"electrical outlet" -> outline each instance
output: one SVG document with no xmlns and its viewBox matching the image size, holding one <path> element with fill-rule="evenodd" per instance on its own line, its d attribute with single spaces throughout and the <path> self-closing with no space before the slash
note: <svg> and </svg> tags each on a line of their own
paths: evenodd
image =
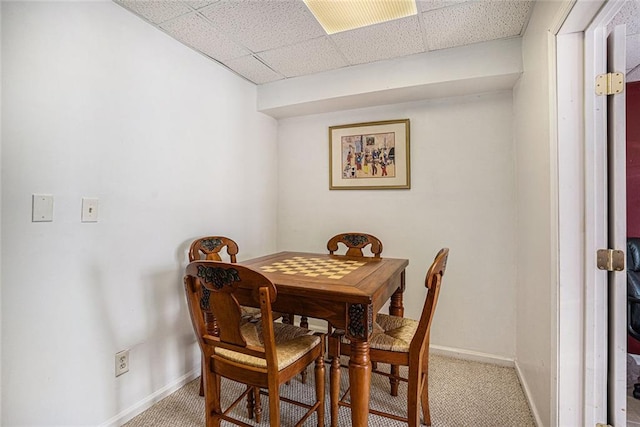
<svg viewBox="0 0 640 427">
<path fill-rule="evenodd" d="M 118 352 L 115 356 L 115 376 L 117 377 L 129 371 L 129 350 L 125 350 Z"/>
</svg>

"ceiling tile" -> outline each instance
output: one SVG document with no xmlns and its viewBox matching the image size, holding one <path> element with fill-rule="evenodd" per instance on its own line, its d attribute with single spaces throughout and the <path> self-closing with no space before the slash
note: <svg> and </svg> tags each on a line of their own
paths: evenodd
<svg viewBox="0 0 640 427">
<path fill-rule="evenodd" d="M 203 0 L 183 0 L 183 4 L 184 3 L 190 6 L 195 9 L 200 9 L 210 5 L 219 0 L 215 0 L 209 1 Z"/>
<path fill-rule="evenodd" d="M 334 34 L 331 37 L 345 57 L 352 64 L 359 64 L 424 52 L 425 50 L 417 15 L 405 18 L 399 19 L 354 30 Z"/>
<path fill-rule="evenodd" d="M 220 61 L 233 58 L 244 56 L 250 53 L 224 35 L 216 31 L 205 19 L 201 17 L 194 11 L 192 14 L 184 16 L 168 22 L 160 26 L 165 31 L 178 40 L 200 51 L 208 56 Z"/>
<path fill-rule="evenodd" d="M 226 61 L 224 64 L 234 71 L 256 84 L 262 84 L 282 79 L 285 77 L 277 73 L 251 55 Z"/>
<path fill-rule="evenodd" d="M 301 0 L 284 0 L 276 1 L 254 0 L 222 0 L 201 11 L 220 31 L 233 35 L 238 42 L 254 52 L 258 52 L 278 47 L 290 45 L 323 36 L 325 32 Z"/>
<path fill-rule="evenodd" d="M 422 14 L 424 28 L 429 50 L 449 48 L 469 44 L 520 35 L 529 16 L 532 1 L 491 1 L 489 2 L 480 2 L 466 3 L 455 6 L 437 9 Z"/>
<path fill-rule="evenodd" d="M 608 26 L 609 30 L 620 24 L 627 24 L 627 30 L 626 28 L 627 35 L 640 34 L 640 0 L 632 0 L 630 1 L 626 1 L 621 9 Z"/>
<path fill-rule="evenodd" d="M 184 4 L 176 1 L 161 1 L 139 0 L 113 0 L 117 3 L 122 5 L 133 12 L 143 17 L 153 23 L 158 24 L 193 11 Z"/>
<path fill-rule="evenodd" d="M 416 0 L 417 8 L 419 13 L 450 6 L 458 5 L 458 4 L 467 2 L 470 0 Z"/>
<path fill-rule="evenodd" d="M 292 77 L 320 72 L 343 67 L 348 65 L 331 41 L 325 37 L 307 41 L 295 45 L 283 47 L 263 52 L 257 55 L 273 69 L 287 77 Z"/>
<path fill-rule="evenodd" d="M 640 33 L 635 35 L 629 36 L 626 38 L 627 44 L 626 48 L 627 56 L 627 60 L 626 67 L 627 71 L 628 71 L 636 67 L 640 64 Z"/>
</svg>

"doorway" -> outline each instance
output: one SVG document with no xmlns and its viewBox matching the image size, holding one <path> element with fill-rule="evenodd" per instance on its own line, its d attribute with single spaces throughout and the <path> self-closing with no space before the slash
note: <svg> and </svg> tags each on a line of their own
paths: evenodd
<svg viewBox="0 0 640 427">
<path fill-rule="evenodd" d="M 594 2 L 577 0 L 560 28 L 555 32 L 558 146 L 559 260 L 560 265 L 558 314 L 561 327 L 558 352 L 558 425 L 586 425 L 607 424 L 619 427 L 626 424 L 626 398 L 626 297 L 615 307 L 624 314 L 619 328 L 614 331 L 608 330 L 608 274 L 596 268 L 596 249 L 609 247 L 609 231 L 607 173 L 606 116 L 602 113 L 607 107 L 605 99 L 595 97 L 594 84 L 595 76 L 606 71 L 606 46 L 604 42 L 610 25 L 619 24 L 614 20 L 625 18 L 629 34 L 637 34 L 637 24 L 629 21 L 639 18 L 640 13 L 635 12 L 625 17 L 618 13 L 625 6 L 637 9 L 639 3 L 622 1 Z M 613 405 L 608 401 L 612 394 L 608 387 L 612 382 L 607 378 L 609 354 L 607 347 L 613 335 L 622 336 L 622 381 L 617 381 L 622 387 L 622 403 Z M 622 290 L 626 292 L 626 271 L 619 274 L 624 279 Z"/>
</svg>

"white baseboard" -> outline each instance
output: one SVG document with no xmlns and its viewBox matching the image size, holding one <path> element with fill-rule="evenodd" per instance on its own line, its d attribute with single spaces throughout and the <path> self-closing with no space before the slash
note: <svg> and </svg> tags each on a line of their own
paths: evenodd
<svg viewBox="0 0 640 427">
<path fill-rule="evenodd" d="M 479 362 L 514 368 L 515 364 L 513 359 L 500 356 L 468 350 L 435 345 L 430 345 L 430 353 L 459 359 Z"/>
<path fill-rule="evenodd" d="M 518 364 L 516 360 L 490 354 L 442 346 L 430 345 L 430 354 L 434 354 L 438 355 L 479 362 L 514 368 L 524 394 L 537 426 L 541 426 L 545 425 L 541 420 L 540 415 L 531 398 L 531 393 Z"/>
<path fill-rule="evenodd" d="M 520 383 L 535 421 L 537 426 L 541 426 L 546 425 L 542 421 L 539 413 L 531 398 L 530 390 L 526 381 L 525 381 L 519 366 L 517 362 L 515 364 L 515 370 Z"/>
<path fill-rule="evenodd" d="M 198 368 L 191 371 L 147 397 L 116 415 L 99 426 L 100 427 L 117 427 L 125 423 L 146 410 L 161 400 L 182 387 L 200 375 L 200 368 L 198 365 Z"/>
</svg>

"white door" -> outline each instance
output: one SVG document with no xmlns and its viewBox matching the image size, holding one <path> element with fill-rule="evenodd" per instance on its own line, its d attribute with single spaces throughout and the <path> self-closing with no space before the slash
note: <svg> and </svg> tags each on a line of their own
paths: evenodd
<svg viewBox="0 0 640 427">
<path fill-rule="evenodd" d="M 608 351 L 608 422 L 615 427 L 626 427 L 626 367 L 627 345 L 626 284 L 626 270 L 609 272 L 608 315 L 608 334 L 609 338 Z M 608 96 L 607 108 L 608 114 L 607 126 L 608 146 L 609 207 L 609 248 L 626 251 L 626 119 L 625 94 L 624 86 L 622 91 Z M 626 25 L 618 25 L 607 38 L 607 67 L 609 73 L 622 73 L 623 78 L 626 70 Z"/>
</svg>

